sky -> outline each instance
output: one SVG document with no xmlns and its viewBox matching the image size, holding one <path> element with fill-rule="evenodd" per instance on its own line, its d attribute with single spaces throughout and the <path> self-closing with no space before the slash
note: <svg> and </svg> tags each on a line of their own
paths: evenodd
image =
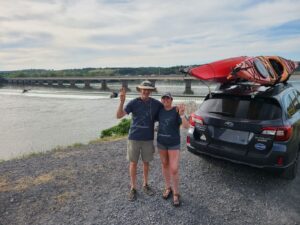
<svg viewBox="0 0 300 225">
<path fill-rule="evenodd" d="M 288 59 L 300 61 L 300 0 L 294 0 L 201 0 L 0 0 L 0 71 L 28 69 L 68 69 L 94 67 L 130 67 L 153 66 L 167 67 L 172 66 L 202 64 L 226 58 L 238 56 L 278 55 Z"/>
</svg>

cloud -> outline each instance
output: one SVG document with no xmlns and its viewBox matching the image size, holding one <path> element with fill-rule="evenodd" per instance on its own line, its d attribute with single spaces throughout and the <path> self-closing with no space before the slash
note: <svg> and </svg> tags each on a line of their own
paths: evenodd
<svg viewBox="0 0 300 225">
<path fill-rule="evenodd" d="M 71 68 L 119 66 L 165 66 L 198 64 L 233 56 L 273 54 L 293 59 L 300 60 L 299 42 L 300 38 L 299 25 L 300 2 L 296 0 L 248 0 L 236 1 L 232 0 L 220 1 L 215 0 L 207 1 L 187 0 L 189 1 L 169 0 L 164 1 L 152 0 L 147 1 L 137 0 L 36 0 L 16 0 L 12 1 L 0 1 L 0 23 L 1 27 L 0 44 L 0 70 L 8 70 L 32 68 L 58 69 Z"/>
<path fill-rule="evenodd" d="M 13 50 L 23 48 L 34 48 L 48 45 L 51 41 L 53 38 L 51 34 L 45 33 L 31 33 L 25 34 L 27 33 L 12 32 L 8 32 L 10 33 L 6 33 L 5 37 L 1 38 L 1 43 L 0 50 L 4 50 L 8 49 L 9 50 Z"/>
</svg>

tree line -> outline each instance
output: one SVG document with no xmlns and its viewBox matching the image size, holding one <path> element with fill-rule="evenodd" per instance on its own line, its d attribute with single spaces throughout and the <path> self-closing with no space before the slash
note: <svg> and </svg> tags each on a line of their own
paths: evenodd
<svg viewBox="0 0 300 225">
<path fill-rule="evenodd" d="M 148 76 L 153 74 L 158 75 L 172 75 L 176 74 L 178 75 L 183 74 L 180 72 L 180 68 L 185 68 L 188 66 L 175 66 L 171 67 L 142 67 L 132 68 L 128 67 L 118 68 L 87 68 L 77 69 L 55 70 L 33 69 L 24 70 L 10 71 L 0 71 L 0 77 L 6 78 L 23 77 L 87 77 L 110 76 L 143 75 L 148 75 Z"/>
</svg>

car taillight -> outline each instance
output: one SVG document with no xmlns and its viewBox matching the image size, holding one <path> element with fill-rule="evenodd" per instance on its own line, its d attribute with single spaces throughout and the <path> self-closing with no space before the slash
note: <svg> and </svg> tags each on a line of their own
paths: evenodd
<svg viewBox="0 0 300 225">
<path fill-rule="evenodd" d="M 194 114 L 195 113 L 192 113 L 189 120 L 190 126 L 193 126 L 194 127 L 196 123 L 203 125 L 204 124 L 203 122 L 203 118 L 199 116 Z"/>
<path fill-rule="evenodd" d="M 283 156 L 278 156 L 277 159 L 277 165 L 282 166 L 284 161 L 284 160 Z"/>
<path fill-rule="evenodd" d="M 275 136 L 275 140 L 278 141 L 286 141 L 291 137 L 293 128 L 291 127 L 293 126 L 284 126 L 282 127 L 263 127 L 262 130 L 262 134 L 270 135 Z"/>
<path fill-rule="evenodd" d="M 188 135 L 186 141 L 187 145 L 190 145 L 190 137 Z"/>
</svg>

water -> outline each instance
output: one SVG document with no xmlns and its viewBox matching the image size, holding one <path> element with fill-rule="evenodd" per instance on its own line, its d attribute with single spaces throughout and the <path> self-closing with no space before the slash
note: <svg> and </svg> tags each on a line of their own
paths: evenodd
<svg viewBox="0 0 300 225">
<path fill-rule="evenodd" d="M 49 150 L 58 146 L 66 146 L 75 143 L 85 143 L 100 136 L 100 130 L 116 125 L 118 121 L 115 116 L 118 100 L 109 98 L 108 95 L 103 95 L 95 93 L 83 93 L 54 90 L 41 89 L 36 91 L 33 90 L 27 93 L 23 94 L 21 89 L 6 89 L 2 88 L 0 91 L 0 122 L 1 126 L 0 133 L 0 159 L 7 159 L 27 153 L 31 152 L 44 151 Z"/>
<path fill-rule="evenodd" d="M 32 152 L 46 151 L 54 148 L 58 146 L 67 146 L 76 143 L 87 143 L 91 140 L 98 138 L 101 130 L 106 129 L 117 124 L 119 120 L 115 119 L 115 113 L 118 106 L 119 100 L 109 98 L 110 93 L 106 93 L 95 90 L 84 90 L 80 89 L 76 90 L 68 88 L 60 88 L 26 87 L 33 89 L 26 93 L 22 93 L 23 87 L 2 87 L 0 90 L 0 122 L 1 126 L 0 133 L 0 159 L 8 159 Z M 159 98 L 161 92 L 168 91 L 173 93 L 182 94 L 184 87 L 183 85 L 175 82 L 156 83 L 158 92 L 154 97 Z M 200 85 L 196 81 L 192 86 L 195 95 L 205 95 L 208 91 L 207 87 Z M 203 98 L 185 97 L 176 97 L 175 102 L 192 101 L 201 102 Z M 300 91 L 300 84 L 299 80 L 291 80 L 290 82 Z M 128 94 L 127 101 L 137 96 L 137 92 Z M 136 84 L 130 84 L 128 88 L 135 90 Z M 120 86 L 120 84 L 115 84 L 116 91 Z"/>
</svg>

